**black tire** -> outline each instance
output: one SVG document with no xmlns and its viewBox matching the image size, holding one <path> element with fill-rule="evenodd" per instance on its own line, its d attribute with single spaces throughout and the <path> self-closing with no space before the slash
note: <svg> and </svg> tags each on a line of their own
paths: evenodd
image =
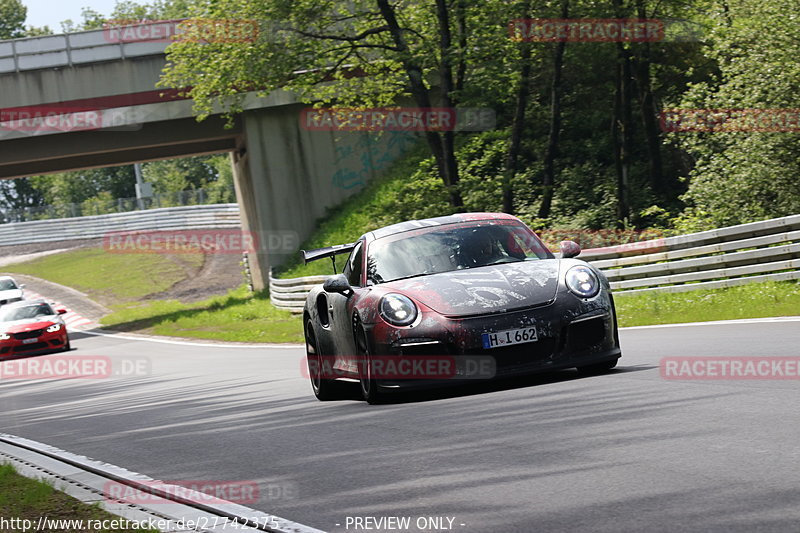
<svg viewBox="0 0 800 533">
<path fill-rule="evenodd" d="M 377 404 L 381 403 L 383 399 L 383 395 L 379 392 L 377 383 L 372 374 L 373 367 L 372 362 L 372 355 L 370 352 L 369 345 L 365 330 L 361 326 L 357 319 L 354 319 L 354 330 L 356 350 L 359 361 L 360 383 L 360 387 L 362 398 L 370 404 Z"/>
<path fill-rule="evenodd" d="M 612 369 L 617 366 L 618 359 L 613 359 L 615 360 L 584 366 L 578 368 L 579 373 L 587 376 L 604 374 Z"/>
<path fill-rule="evenodd" d="M 312 389 L 317 399 L 321 401 L 328 401 L 341 399 L 341 395 L 340 390 L 334 380 L 322 376 L 322 368 L 323 359 L 322 355 L 319 351 L 315 333 L 311 319 L 307 319 L 305 330 L 307 361 Z"/>
<path fill-rule="evenodd" d="M 66 352 L 71 351 L 71 343 L 68 336 L 67 335 L 66 345 L 65 343 L 64 350 Z"/>
</svg>

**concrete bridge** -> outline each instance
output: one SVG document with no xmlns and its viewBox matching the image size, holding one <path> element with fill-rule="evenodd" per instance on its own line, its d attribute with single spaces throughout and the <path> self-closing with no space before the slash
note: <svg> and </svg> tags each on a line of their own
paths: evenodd
<svg viewBox="0 0 800 533">
<path fill-rule="evenodd" d="M 407 132 L 386 132 L 381 138 L 369 133 L 312 131 L 302 126 L 300 119 L 303 108 L 289 92 L 277 92 L 261 99 L 251 92 L 245 95 L 245 109 L 228 129 L 219 113 L 198 124 L 192 113 L 192 102 L 181 97 L 176 90 L 155 89 L 165 62 L 165 51 L 176 22 L 138 24 L 132 38 L 105 29 L 0 42 L 0 180 L 86 168 L 111 166 L 158 159 L 224 152 L 230 152 L 243 227 L 264 236 L 260 242 L 269 242 L 268 234 L 294 231 L 302 242 L 327 210 L 359 190 L 415 141 Z M 284 262 L 286 255 L 263 249 L 251 261 L 257 288 L 267 287 L 270 267 Z"/>
</svg>

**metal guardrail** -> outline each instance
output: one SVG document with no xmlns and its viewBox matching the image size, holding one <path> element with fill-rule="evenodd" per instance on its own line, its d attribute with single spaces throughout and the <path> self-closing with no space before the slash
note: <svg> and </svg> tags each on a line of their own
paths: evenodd
<svg viewBox="0 0 800 533">
<path fill-rule="evenodd" d="M 28 207 L 17 209 L 0 209 L 0 224 L 56 219 L 71 218 L 172 207 L 219 204 L 235 202 L 235 192 L 233 186 L 219 189 L 199 189 L 173 192 L 169 193 L 158 193 L 148 197 L 138 198 L 119 198 L 107 201 L 96 199 L 91 199 L 81 203 L 58 204 L 35 207 Z"/>
<path fill-rule="evenodd" d="M 73 218 L 14 223 L 0 225 L 0 246 L 86 239 L 101 238 L 112 232 L 144 231 L 153 230 L 183 230 L 201 228 L 211 228 L 216 229 L 241 227 L 238 204 L 216 204 L 214 205 L 186 206 Z"/>
<path fill-rule="evenodd" d="M 761 281 L 779 281 L 800 279 L 800 214 L 786 217 L 650 241 L 639 244 L 646 253 L 632 253 L 624 251 L 625 245 L 616 250 L 601 250 L 597 253 L 588 252 L 584 258 L 603 270 L 615 291 L 623 293 L 650 292 L 677 292 L 728 287 Z"/>
<path fill-rule="evenodd" d="M 306 298 L 309 292 L 317 285 L 323 283 L 329 276 L 321 275 L 287 279 L 278 279 L 273 277 L 270 272 L 269 287 L 270 300 L 276 308 L 290 311 L 294 313 L 302 313 Z"/>
<path fill-rule="evenodd" d="M 609 280 L 616 295 L 649 292 L 682 292 L 700 289 L 711 289 L 735 286 L 755 282 L 795 280 L 800 279 L 800 214 L 786 217 L 684 235 L 602 248 L 584 250 L 580 257 L 602 270 Z M 316 285 L 322 283 L 329 276 L 317 276 L 289 279 L 277 279 L 270 276 L 270 293 L 272 302 L 276 307 L 298 313 L 302 312 L 307 294 Z"/>
</svg>

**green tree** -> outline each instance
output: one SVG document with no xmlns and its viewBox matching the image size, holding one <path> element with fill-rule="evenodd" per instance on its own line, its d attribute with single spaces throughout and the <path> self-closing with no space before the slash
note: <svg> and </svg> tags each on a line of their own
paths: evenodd
<svg viewBox="0 0 800 533">
<path fill-rule="evenodd" d="M 718 110 L 755 109 L 786 109 L 795 114 L 793 131 L 753 131 L 759 125 L 746 119 L 723 126 L 744 131 L 678 132 L 671 135 L 672 141 L 694 159 L 694 167 L 689 176 L 689 188 L 685 198 L 689 205 L 679 223 L 684 230 L 723 226 L 800 213 L 800 137 L 797 132 L 797 111 L 800 107 L 800 28 L 796 23 L 800 14 L 800 4 L 781 0 L 732 0 L 719 3 L 709 19 L 710 26 L 705 53 L 720 69 L 713 79 L 691 85 L 680 101 L 681 108 Z"/>
<path fill-rule="evenodd" d="M 25 36 L 25 29 L 24 25 L 27 15 L 27 9 L 20 0 L 0 0 L 0 40 L 20 38 Z"/>
<path fill-rule="evenodd" d="M 215 161 L 210 155 L 157 161 L 143 164 L 143 176 L 145 181 L 153 183 L 155 193 L 170 193 L 188 190 L 202 189 L 215 182 L 218 178 L 219 172 Z"/>
<path fill-rule="evenodd" d="M 91 8 L 84 7 L 81 12 L 83 22 L 76 23 L 69 19 L 61 23 L 63 32 L 75 32 L 102 28 L 107 24 L 113 22 L 150 21 L 161 20 L 172 20 L 185 18 L 191 14 L 191 3 L 187 0 L 158 0 L 148 3 L 140 3 L 129 0 L 118 0 L 112 12 L 107 16 Z"/>
<path fill-rule="evenodd" d="M 231 114 L 241 110 L 241 87 L 257 87 L 265 94 L 277 89 L 292 90 L 305 102 L 325 105 L 379 107 L 410 99 L 420 108 L 464 105 L 476 94 L 509 79 L 510 72 L 491 78 L 505 62 L 503 51 L 512 47 L 507 32 L 509 13 L 503 2 L 417 1 L 360 0 L 353 2 L 302 0 L 291 2 L 280 0 L 211 0 L 197 4 L 200 15 L 212 18 L 267 21 L 257 42 L 240 42 L 188 39 L 172 44 L 168 52 L 169 63 L 161 82 L 162 86 L 183 87 L 194 100 L 201 120 L 211 112 L 215 103 L 221 103 Z M 455 154 L 456 137 L 453 132 L 426 131 L 424 136 L 453 207 L 463 204 L 459 187 L 459 170 Z"/>
</svg>

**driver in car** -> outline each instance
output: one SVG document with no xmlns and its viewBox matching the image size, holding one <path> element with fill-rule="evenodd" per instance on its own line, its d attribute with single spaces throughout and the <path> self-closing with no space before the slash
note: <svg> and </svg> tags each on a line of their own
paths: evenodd
<svg viewBox="0 0 800 533">
<path fill-rule="evenodd" d="M 502 251 L 497 241 L 488 230 L 475 229 L 467 239 L 464 247 L 466 251 L 465 257 L 466 261 L 465 268 L 488 265 L 496 262 L 505 258 L 506 256 Z"/>
</svg>

